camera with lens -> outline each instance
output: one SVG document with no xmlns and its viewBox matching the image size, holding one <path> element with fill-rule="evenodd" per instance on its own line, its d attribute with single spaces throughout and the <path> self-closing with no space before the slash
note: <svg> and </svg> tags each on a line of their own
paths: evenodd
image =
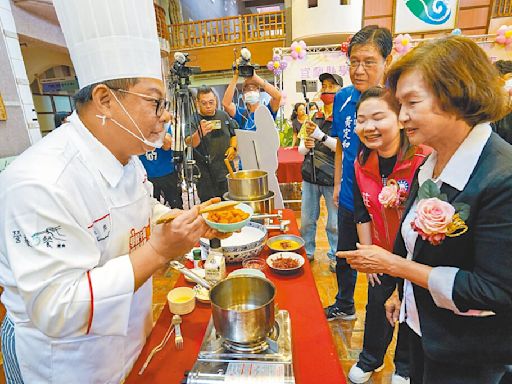
<svg viewBox="0 0 512 384">
<path fill-rule="evenodd" d="M 251 52 L 246 47 L 242 47 L 240 51 L 240 56 L 233 65 L 233 70 L 237 69 L 240 76 L 248 78 L 253 76 L 255 71 L 259 66 L 251 63 Z M 236 55 L 236 48 L 235 50 L 235 57 Z"/>
<path fill-rule="evenodd" d="M 174 55 L 174 62 L 171 68 L 171 72 L 179 78 L 187 78 L 192 75 L 201 73 L 201 68 L 199 67 L 186 66 L 186 63 L 190 61 L 188 53 L 176 52 Z"/>
</svg>

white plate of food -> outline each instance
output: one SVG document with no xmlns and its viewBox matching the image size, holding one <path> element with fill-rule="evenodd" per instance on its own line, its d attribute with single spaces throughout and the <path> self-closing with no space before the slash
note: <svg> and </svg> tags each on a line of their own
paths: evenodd
<svg viewBox="0 0 512 384">
<path fill-rule="evenodd" d="M 285 274 L 285 275 L 297 273 L 301 270 L 305 262 L 304 258 L 302 255 L 292 252 L 277 252 L 267 257 L 266 262 L 270 269 L 274 272 L 280 274 Z"/>
</svg>

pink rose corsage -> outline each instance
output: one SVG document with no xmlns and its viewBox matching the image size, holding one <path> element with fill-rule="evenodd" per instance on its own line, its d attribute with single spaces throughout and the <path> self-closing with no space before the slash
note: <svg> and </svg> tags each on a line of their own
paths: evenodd
<svg viewBox="0 0 512 384">
<path fill-rule="evenodd" d="M 447 196 L 441 193 L 436 184 L 431 180 L 427 180 L 421 187 L 418 194 L 420 200 L 417 206 L 416 217 L 411 223 L 411 227 L 421 236 L 423 240 L 427 240 L 433 245 L 438 245 L 447 237 L 456 237 L 461 235 L 467 231 L 468 227 L 465 222 L 469 214 L 469 205 L 462 203 L 452 205 L 447 200 Z"/>
<path fill-rule="evenodd" d="M 379 202 L 386 208 L 396 208 L 403 204 L 407 198 L 407 193 L 406 188 L 399 184 L 393 179 L 389 179 L 386 184 L 382 189 L 378 196 Z"/>
</svg>

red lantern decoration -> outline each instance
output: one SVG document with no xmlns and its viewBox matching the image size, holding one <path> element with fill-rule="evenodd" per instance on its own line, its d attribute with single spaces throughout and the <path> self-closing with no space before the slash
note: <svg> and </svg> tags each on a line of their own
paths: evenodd
<svg viewBox="0 0 512 384">
<path fill-rule="evenodd" d="M 342 53 L 347 54 L 349 46 L 349 43 L 347 42 L 343 42 L 341 45 L 341 52 L 344 52 Z"/>
</svg>

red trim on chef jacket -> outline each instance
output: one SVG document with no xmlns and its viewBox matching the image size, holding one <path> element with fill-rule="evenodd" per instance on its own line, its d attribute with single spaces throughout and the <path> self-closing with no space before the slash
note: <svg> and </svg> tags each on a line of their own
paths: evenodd
<svg viewBox="0 0 512 384">
<path fill-rule="evenodd" d="M 93 223 L 88 226 L 88 229 L 92 228 L 95 223 L 104 219 L 110 215 L 109 213 L 93 221 Z"/>
<path fill-rule="evenodd" d="M 87 328 L 86 334 L 89 334 L 92 323 L 94 310 L 94 298 L 92 285 L 90 275 L 90 271 L 87 271 L 87 275 L 91 300 L 90 311 Z"/>
</svg>

